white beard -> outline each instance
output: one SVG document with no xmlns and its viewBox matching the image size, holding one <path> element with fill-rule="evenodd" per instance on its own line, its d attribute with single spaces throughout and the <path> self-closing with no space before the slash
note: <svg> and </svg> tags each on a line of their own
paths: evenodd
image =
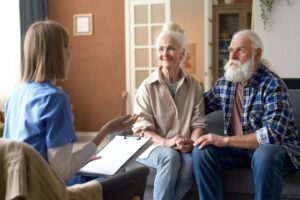
<svg viewBox="0 0 300 200">
<path fill-rule="evenodd" d="M 245 63 L 243 64 L 240 60 L 236 60 L 230 59 L 226 64 L 224 68 L 225 68 L 225 73 L 224 75 L 226 80 L 234 82 L 245 82 L 249 80 L 251 78 L 255 71 L 254 57 L 250 59 Z"/>
</svg>

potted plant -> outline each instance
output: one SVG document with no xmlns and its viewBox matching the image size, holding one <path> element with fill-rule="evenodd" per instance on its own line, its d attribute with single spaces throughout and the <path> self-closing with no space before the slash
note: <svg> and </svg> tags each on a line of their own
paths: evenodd
<svg viewBox="0 0 300 200">
<path fill-rule="evenodd" d="M 267 28 L 270 23 L 271 18 L 271 14 L 273 10 L 274 6 L 277 1 L 278 0 L 260 0 L 261 16 L 263 22 L 264 28 L 264 29 L 268 29 Z M 290 6 L 290 0 L 286 0 L 288 3 Z"/>
</svg>

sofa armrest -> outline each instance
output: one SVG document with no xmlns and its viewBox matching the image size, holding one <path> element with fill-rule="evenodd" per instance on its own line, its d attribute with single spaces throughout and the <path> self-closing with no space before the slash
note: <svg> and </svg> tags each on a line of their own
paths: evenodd
<svg viewBox="0 0 300 200">
<path fill-rule="evenodd" d="M 147 177 L 149 173 L 149 169 L 148 168 L 143 166 L 138 168 L 132 169 L 128 171 L 109 177 L 101 182 L 103 190 L 103 199 L 108 200 L 132 200 L 132 198 L 136 196 L 140 197 L 140 199 L 142 199 L 144 194 L 146 183 Z"/>
</svg>

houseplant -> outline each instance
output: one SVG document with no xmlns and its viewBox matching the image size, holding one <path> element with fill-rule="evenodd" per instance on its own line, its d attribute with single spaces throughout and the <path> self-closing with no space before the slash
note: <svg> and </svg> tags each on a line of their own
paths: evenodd
<svg viewBox="0 0 300 200">
<path fill-rule="evenodd" d="M 271 14 L 273 10 L 275 3 L 276 5 L 277 0 L 260 0 L 261 16 L 263 22 L 264 28 L 264 29 L 268 29 L 267 28 L 269 25 L 271 21 Z M 290 0 L 286 0 L 288 4 L 289 6 L 290 4 Z"/>
</svg>

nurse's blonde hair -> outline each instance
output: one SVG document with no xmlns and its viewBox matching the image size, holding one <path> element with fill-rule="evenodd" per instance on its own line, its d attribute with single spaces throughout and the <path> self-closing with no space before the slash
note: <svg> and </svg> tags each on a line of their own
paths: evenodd
<svg viewBox="0 0 300 200">
<path fill-rule="evenodd" d="M 48 20 L 46 21 L 39 21 L 32 24 L 29 28 L 26 34 L 24 42 L 24 73 L 22 77 L 23 81 L 50 82 L 58 80 L 62 80 L 66 78 L 65 62 L 64 57 L 64 48 L 67 48 L 69 45 L 69 38 L 67 30 L 61 25 L 53 21 Z"/>
</svg>

